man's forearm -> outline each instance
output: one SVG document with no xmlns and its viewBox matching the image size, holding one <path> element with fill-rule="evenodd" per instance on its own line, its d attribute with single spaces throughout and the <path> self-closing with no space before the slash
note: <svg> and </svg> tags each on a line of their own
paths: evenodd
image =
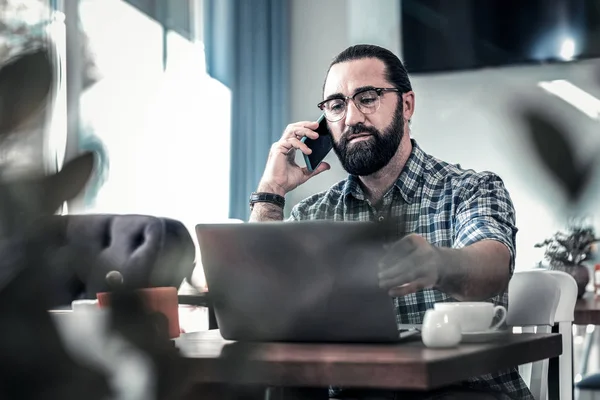
<svg viewBox="0 0 600 400">
<path fill-rule="evenodd" d="M 249 218 L 249 222 L 258 222 L 279 221 L 283 221 L 283 208 L 275 204 L 264 202 L 259 203 L 255 203 Z M 285 191 L 277 185 L 273 185 L 262 181 L 257 188 L 257 192 L 264 192 L 277 194 L 283 197 L 286 195 Z"/>
<path fill-rule="evenodd" d="M 283 221 L 283 209 L 279 206 L 269 203 L 256 203 L 254 206 L 249 219 L 249 222 L 258 222 L 279 221 Z"/>
<path fill-rule="evenodd" d="M 491 240 L 485 240 L 461 249 L 441 249 L 445 262 L 440 267 L 438 283 L 435 288 L 460 301 L 477 301 L 489 299 L 505 290 L 508 286 L 510 267 L 510 254 L 506 246 L 499 242 Z"/>
</svg>

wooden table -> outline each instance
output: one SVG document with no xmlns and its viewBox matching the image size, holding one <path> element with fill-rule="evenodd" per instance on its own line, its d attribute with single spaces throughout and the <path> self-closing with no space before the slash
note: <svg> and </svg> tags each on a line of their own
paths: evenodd
<svg viewBox="0 0 600 400">
<path fill-rule="evenodd" d="M 597 297 L 592 293 L 587 292 L 583 297 L 584 298 L 578 300 L 575 307 L 574 324 L 579 325 L 600 325 L 600 297 Z"/>
<path fill-rule="evenodd" d="M 562 352 L 561 334 L 511 334 L 498 341 L 482 344 L 463 344 L 453 349 L 427 349 L 419 339 L 397 344 L 311 344 L 265 343 L 245 344 L 223 340 L 218 330 L 186 334 L 176 340 L 183 356 L 188 359 L 196 384 L 212 384 L 318 387 L 333 385 L 353 387 L 417 390 L 430 390 L 461 381 L 468 378 L 543 359 L 558 357 Z"/>
</svg>

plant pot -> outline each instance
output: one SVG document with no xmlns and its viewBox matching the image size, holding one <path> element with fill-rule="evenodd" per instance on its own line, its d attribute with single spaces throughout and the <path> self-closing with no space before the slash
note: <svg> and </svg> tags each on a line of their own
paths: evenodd
<svg viewBox="0 0 600 400">
<path fill-rule="evenodd" d="M 577 299 L 581 298 L 586 292 L 586 287 L 590 280 L 590 276 L 588 268 L 584 265 L 576 264 L 565 264 L 563 265 L 552 265 L 551 269 L 565 272 L 571 275 L 575 279 L 577 286 L 578 290 Z"/>
</svg>

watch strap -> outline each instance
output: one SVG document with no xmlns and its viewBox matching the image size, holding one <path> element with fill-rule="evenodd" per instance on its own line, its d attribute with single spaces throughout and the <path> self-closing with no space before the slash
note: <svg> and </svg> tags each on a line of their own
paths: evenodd
<svg viewBox="0 0 600 400">
<path fill-rule="evenodd" d="M 282 208 L 286 207 L 285 206 L 285 198 L 277 194 L 265 192 L 253 192 L 250 197 L 250 207 L 252 208 L 255 203 L 264 202 L 274 204 Z"/>
</svg>

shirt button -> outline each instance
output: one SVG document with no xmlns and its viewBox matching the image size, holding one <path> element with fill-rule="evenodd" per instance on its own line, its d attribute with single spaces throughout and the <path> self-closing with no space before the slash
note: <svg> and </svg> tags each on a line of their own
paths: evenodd
<svg viewBox="0 0 600 400">
<path fill-rule="evenodd" d="M 379 216 L 378 219 L 379 222 L 383 222 L 384 220 L 384 216 Z"/>
</svg>

